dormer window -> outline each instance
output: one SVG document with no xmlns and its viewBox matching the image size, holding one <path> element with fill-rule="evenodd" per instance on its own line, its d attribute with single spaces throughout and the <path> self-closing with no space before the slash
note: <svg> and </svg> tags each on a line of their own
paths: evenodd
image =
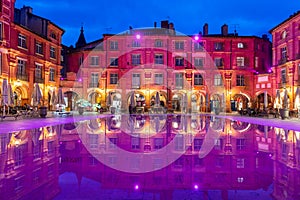
<svg viewBox="0 0 300 200">
<path fill-rule="evenodd" d="M 287 35 L 287 32 L 284 30 L 281 35 L 281 39 L 285 39 Z"/>
<path fill-rule="evenodd" d="M 56 40 L 57 38 L 55 33 L 53 32 L 51 32 L 50 35 L 50 37 Z"/>
</svg>

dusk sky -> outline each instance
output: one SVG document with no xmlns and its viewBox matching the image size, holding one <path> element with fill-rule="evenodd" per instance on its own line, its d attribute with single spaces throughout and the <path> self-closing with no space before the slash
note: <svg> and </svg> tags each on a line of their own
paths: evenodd
<svg viewBox="0 0 300 200">
<path fill-rule="evenodd" d="M 117 0 L 111 1 L 93 0 L 16 0 L 16 7 L 20 8 L 24 5 L 32 6 L 34 14 L 47 18 L 64 29 L 66 32 L 63 37 L 63 44 L 68 46 L 75 44 L 79 36 L 81 24 L 83 23 L 87 43 L 101 38 L 103 33 L 111 33 L 116 34 L 128 30 L 129 25 L 135 28 L 152 27 L 155 20 L 160 27 L 160 20 L 168 20 L 174 23 L 176 31 L 186 34 L 195 34 L 202 30 L 204 23 L 209 23 L 209 33 L 220 33 L 220 27 L 224 24 L 229 25 L 229 32 L 233 32 L 236 25 L 239 35 L 255 35 L 260 36 L 268 32 L 272 28 L 300 9 L 300 0 L 287 1 L 271 0 L 251 0 L 247 1 L 241 0 L 233 0 L 229 1 L 219 0 L 191 0 L 187 1 L 181 0 L 161 0 L 143 1 L 129 0 L 125 1 Z"/>
</svg>

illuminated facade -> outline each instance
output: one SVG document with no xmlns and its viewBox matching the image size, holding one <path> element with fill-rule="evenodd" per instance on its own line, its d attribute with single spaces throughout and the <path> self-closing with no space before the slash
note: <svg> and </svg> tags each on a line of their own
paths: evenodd
<svg viewBox="0 0 300 200">
<path fill-rule="evenodd" d="M 59 87 L 61 64 L 61 38 L 64 31 L 49 20 L 38 16 L 32 13 L 32 8 L 24 6 L 20 9 L 14 8 L 15 1 L 5 1 L 5 3 L 1 4 L 3 12 L 1 12 L 1 19 L 3 20 L 1 23 L 1 55 L 0 78 L 1 84 L 5 78 L 11 83 L 14 94 L 14 106 L 22 106 L 25 102 L 30 104 L 34 83 L 38 83 L 42 91 L 43 97 L 43 105 L 49 106 L 50 97 L 53 90 L 55 90 Z"/>
<path fill-rule="evenodd" d="M 282 22 L 269 31 L 272 35 L 273 41 L 273 50 L 272 48 L 273 56 L 273 72 L 275 73 L 276 81 L 276 87 L 282 93 L 287 88 L 288 95 L 290 102 L 289 109 L 297 109 L 297 105 L 295 105 L 296 92 L 297 88 L 300 84 L 300 36 L 300 11 L 292 15 L 287 19 Z"/>
<path fill-rule="evenodd" d="M 132 30 L 116 35 L 103 35 L 102 39 L 89 43 L 85 42 L 82 30 L 75 48 L 71 49 L 67 57 L 69 75 L 62 83 L 66 93 L 73 93 L 69 99 L 70 104 L 75 108 L 74 101 L 79 98 L 85 98 L 93 104 L 99 103 L 105 107 L 108 95 L 117 100 L 122 110 L 127 110 L 130 96 L 133 91 L 136 95 L 136 105 L 143 110 L 148 110 L 157 91 L 159 91 L 162 105 L 169 110 L 176 112 L 183 112 L 181 107 L 185 94 L 187 98 L 187 112 L 199 112 L 210 111 L 213 104 L 218 104 L 225 111 L 234 111 L 246 108 L 249 102 L 254 102 L 257 96 L 254 81 L 256 73 L 267 73 L 271 66 L 271 43 L 265 35 L 261 38 L 253 36 L 240 36 L 236 33 L 232 34 L 228 33 L 228 25 L 222 25 L 221 34 L 208 34 L 208 24 L 203 25 L 203 33 L 193 36 L 184 36 L 175 32 L 174 24 L 162 20 L 160 28 L 155 27 L 151 29 Z M 76 94 L 76 90 L 82 90 L 81 95 Z M 77 80 L 77 84 L 71 84 Z"/>
</svg>

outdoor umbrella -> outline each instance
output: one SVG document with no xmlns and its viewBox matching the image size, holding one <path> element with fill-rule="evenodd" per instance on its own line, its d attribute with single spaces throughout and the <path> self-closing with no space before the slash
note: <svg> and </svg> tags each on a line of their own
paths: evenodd
<svg viewBox="0 0 300 200">
<path fill-rule="evenodd" d="M 54 89 L 52 92 L 52 94 L 50 104 L 53 106 L 57 104 L 57 97 Z"/>
<path fill-rule="evenodd" d="M 187 96 L 185 93 L 182 98 L 182 102 L 181 100 L 182 104 L 181 102 L 182 106 L 181 104 L 182 108 L 182 111 L 186 112 L 187 104 L 188 103 Z"/>
<path fill-rule="evenodd" d="M 8 103 L 9 99 L 8 101 L 9 97 L 8 99 L 8 83 L 7 79 L 4 79 L 2 85 L 2 101 L 1 103 L 3 107 L 3 115 L 5 115 L 5 105 L 8 105 L 9 101 Z"/>
<path fill-rule="evenodd" d="M 299 106 L 300 108 L 300 88 L 298 87 L 297 87 L 295 95 L 295 101 L 294 108 L 297 109 L 298 109 Z"/>
<path fill-rule="evenodd" d="M 58 93 L 58 95 L 57 104 L 62 105 L 66 105 L 62 91 L 62 88 L 59 88 Z"/>
<path fill-rule="evenodd" d="M 286 109 L 288 108 L 288 96 L 286 88 L 284 92 L 283 103 L 283 108 Z"/>
<path fill-rule="evenodd" d="M 111 101 L 111 93 L 109 92 L 107 97 L 106 104 L 107 107 L 111 106 L 112 102 Z"/>
<path fill-rule="evenodd" d="M 280 90 L 278 90 L 277 89 L 276 94 L 274 105 L 274 108 L 276 108 L 280 109 L 282 106 L 282 100 L 280 96 Z"/>
<path fill-rule="evenodd" d="M 264 108 L 267 108 L 268 106 L 268 98 L 267 91 L 265 91 L 264 94 Z"/>
<path fill-rule="evenodd" d="M 39 105 L 42 98 L 42 94 L 39 86 L 38 83 L 35 83 L 35 84 L 32 96 L 32 104 L 33 106 L 37 106 Z"/>
<path fill-rule="evenodd" d="M 155 105 L 158 106 L 160 105 L 160 97 L 159 92 L 156 92 L 155 101 Z"/>
<path fill-rule="evenodd" d="M 14 97 L 11 85 L 12 84 L 8 84 L 8 103 L 9 105 L 13 105 L 14 103 Z"/>
<path fill-rule="evenodd" d="M 135 95 L 134 91 L 131 95 L 130 100 L 130 105 L 132 108 L 135 107 L 135 102 L 136 104 L 135 99 Z"/>
</svg>

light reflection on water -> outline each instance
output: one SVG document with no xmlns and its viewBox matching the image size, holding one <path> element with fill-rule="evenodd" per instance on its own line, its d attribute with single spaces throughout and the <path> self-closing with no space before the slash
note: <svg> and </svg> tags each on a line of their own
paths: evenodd
<svg viewBox="0 0 300 200">
<path fill-rule="evenodd" d="M 10 133 L 0 134 L 0 199 L 76 199 L 80 198 L 93 199 L 189 199 L 300 199 L 297 188 L 300 184 L 299 173 L 299 162 L 300 134 L 296 131 L 277 128 L 218 118 L 197 115 L 193 116 L 178 115 L 168 116 L 117 116 L 89 120 Z"/>
</svg>

